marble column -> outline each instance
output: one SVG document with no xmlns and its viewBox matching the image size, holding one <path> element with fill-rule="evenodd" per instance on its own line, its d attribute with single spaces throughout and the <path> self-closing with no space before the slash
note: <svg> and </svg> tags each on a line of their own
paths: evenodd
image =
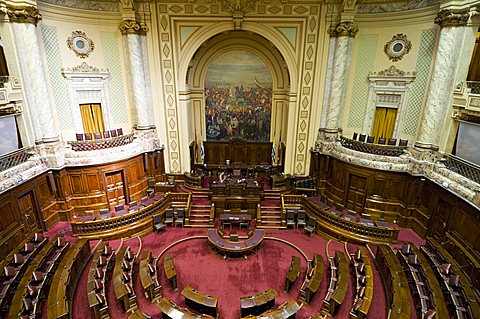
<svg viewBox="0 0 480 319">
<path fill-rule="evenodd" d="M 38 22 L 42 17 L 36 7 L 29 6 L 24 8 L 12 7 L 7 7 L 6 12 L 12 25 L 13 34 L 19 62 L 22 82 L 22 86 L 33 127 L 35 131 L 35 139 L 36 143 L 47 143 L 59 141 L 58 133 L 55 124 L 53 115 L 51 99 L 49 95 L 43 62 L 40 53 L 41 52 L 37 35 L 36 27 Z"/>
<path fill-rule="evenodd" d="M 415 145 L 416 147 L 426 149 L 438 150 L 438 145 L 440 134 L 442 131 L 446 116 L 448 116 L 447 111 L 452 102 L 452 97 L 456 72 L 458 68 L 460 55 L 463 48 L 463 41 L 467 23 L 470 16 L 469 12 L 459 13 L 454 13 L 449 10 L 441 10 L 433 22 L 440 25 L 441 29 L 435 62 L 430 82 L 419 135 Z"/>
<path fill-rule="evenodd" d="M 358 31 L 358 27 L 355 23 L 348 21 L 339 23 L 336 27 L 335 30 L 331 35 L 336 37 L 335 52 L 328 101 L 328 111 L 326 117 L 326 127 L 325 131 L 328 133 L 334 133 L 338 132 L 339 124 L 339 117 L 342 109 L 345 106 L 341 104 L 344 100 L 343 96 L 345 95 L 348 72 L 348 67 L 351 54 L 351 39 L 355 36 Z"/>
<path fill-rule="evenodd" d="M 328 32 L 330 34 L 329 47 L 329 51 L 328 55 L 327 64 L 326 77 L 322 111 L 321 115 L 320 128 L 325 128 L 326 124 L 326 119 L 328 111 L 328 106 L 332 76 L 332 72 L 334 59 L 335 55 L 335 47 L 336 41 L 335 32 L 335 28 L 333 25 Z"/>
<path fill-rule="evenodd" d="M 148 66 L 145 62 L 147 58 L 145 35 L 148 27 L 133 20 L 125 20 L 120 24 L 119 28 L 124 36 L 126 50 L 128 61 L 129 82 L 131 89 L 131 94 L 135 116 L 135 122 L 137 130 L 146 130 L 154 128 L 154 121 L 152 109 L 152 99 L 149 93 L 150 84 L 148 79 L 150 79 Z"/>
</svg>

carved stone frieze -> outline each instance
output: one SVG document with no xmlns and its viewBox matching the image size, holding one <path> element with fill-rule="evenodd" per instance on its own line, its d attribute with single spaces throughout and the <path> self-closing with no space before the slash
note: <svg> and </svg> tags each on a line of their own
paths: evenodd
<svg viewBox="0 0 480 319">
<path fill-rule="evenodd" d="M 69 72 L 85 73 L 89 73 L 106 72 L 106 70 L 100 69 L 96 67 L 88 65 L 86 62 L 84 62 L 79 65 L 71 68 L 62 69 L 62 71 Z"/>
<path fill-rule="evenodd" d="M 138 22 L 134 20 L 125 20 L 120 23 L 119 28 L 120 32 L 124 35 L 129 34 L 144 34 L 148 31 L 148 27 L 144 24 Z"/>
<path fill-rule="evenodd" d="M 335 28 L 335 32 L 330 34 L 333 36 L 340 37 L 345 36 L 354 38 L 358 31 L 358 25 L 355 23 L 351 21 L 343 21 L 338 24 Z"/>
<path fill-rule="evenodd" d="M 371 76 L 390 77 L 396 77 L 411 76 L 415 76 L 415 72 L 407 72 L 399 69 L 392 65 L 388 68 L 384 70 L 378 72 L 374 72 L 370 73 Z"/>
<path fill-rule="evenodd" d="M 470 13 L 468 12 L 451 12 L 453 11 L 446 9 L 444 9 L 439 11 L 435 19 L 434 18 L 434 23 L 439 25 L 442 27 L 448 27 L 465 26 L 467 23 L 470 17 Z"/>
<path fill-rule="evenodd" d="M 25 7 L 8 7 L 4 10 L 9 18 L 10 22 L 23 23 L 29 23 L 37 25 L 38 21 L 42 20 L 42 16 L 37 8 L 33 6 L 27 6 Z"/>
<path fill-rule="evenodd" d="M 229 12 L 233 14 L 245 14 L 252 11 L 254 8 L 257 1 L 255 0 L 222 0 L 221 3 L 222 9 L 227 12 Z"/>
</svg>

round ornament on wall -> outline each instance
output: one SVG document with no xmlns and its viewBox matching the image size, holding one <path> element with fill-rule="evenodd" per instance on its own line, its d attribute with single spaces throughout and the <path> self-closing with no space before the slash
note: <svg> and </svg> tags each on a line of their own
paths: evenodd
<svg viewBox="0 0 480 319">
<path fill-rule="evenodd" d="M 412 45 L 410 40 L 408 40 L 407 36 L 403 34 L 397 34 L 392 37 L 392 39 L 385 44 L 384 48 L 384 52 L 386 53 L 390 60 L 394 61 L 398 61 L 402 59 L 404 55 L 406 55 L 410 50 Z"/>
<path fill-rule="evenodd" d="M 74 31 L 71 36 L 67 38 L 67 45 L 69 49 L 73 50 L 78 57 L 83 58 L 87 58 L 89 55 L 94 49 L 94 45 L 93 41 L 89 38 L 88 38 L 84 32 L 80 31 Z"/>
</svg>

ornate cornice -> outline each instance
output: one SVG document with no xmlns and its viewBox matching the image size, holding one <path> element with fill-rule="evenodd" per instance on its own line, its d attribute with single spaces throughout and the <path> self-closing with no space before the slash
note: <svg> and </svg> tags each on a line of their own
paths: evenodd
<svg viewBox="0 0 480 319">
<path fill-rule="evenodd" d="M 92 66 L 89 65 L 85 62 L 83 62 L 83 63 L 77 66 L 75 66 L 71 68 L 62 69 L 62 72 L 66 71 L 67 72 L 87 73 L 93 73 L 98 72 L 101 70 L 99 68 Z M 100 71 L 104 71 L 105 73 L 105 69 Z"/>
<path fill-rule="evenodd" d="M 443 10 L 439 11 L 435 19 L 434 18 L 434 23 L 439 25 L 442 27 L 449 27 L 464 26 L 467 24 L 470 17 L 470 13 L 468 12 L 452 12 L 451 10 L 447 9 L 441 9 Z"/>
<path fill-rule="evenodd" d="M 252 11 L 256 4 L 257 0 L 222 0 L 221 2 L 222 10 L 229 12 L 233 14 L 239 14 L 244 15 L 247 13 Z"/>
<path fill-rule="evenodd" d="M 124 35 L 129 34 L 144 34 L 148 31 L 148 27 L 144 24 L 138 23 L 137 21 L 133 20 L 125 20 L 120 23 L 119 28 L 120 32 Z"/>
<path fill-rule="evenodd" d="M 331 31 L 329 30 L 330 35 L 334 37 L 342 37 L 340 36 L 354 37 L 358 31 L 358 25 L 355 23 L 351 21 L 342 21 L 344 22 L 340 22 L 335 28 L 333 32 L 333 30 Z"/>
<path fill-rule="evenodd" d="M 412 76 L 416 76 L 415 72 L 407 72 L 399 69 L 392 65 L 388 68 L 384 70 L 377 72 L 373 72 L 368 76 L 392 77 L 397 77 Z"/>
<path fill-rule="evenodd" d="M 42 16 L 37 8 L 33 6 L 28 6 L 24 7 L 7 7 L 4 12 L 8 15 L 10 22 L 23 23 L 30 23 L 36 25 L 42 18 Z"/>
</svg>

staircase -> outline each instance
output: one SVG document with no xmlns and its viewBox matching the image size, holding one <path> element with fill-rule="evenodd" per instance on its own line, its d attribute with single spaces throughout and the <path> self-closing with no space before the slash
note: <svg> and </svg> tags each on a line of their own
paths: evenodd
<svg viewBox="0 0 480 319">
<path fill-rule="evenodd" d="M 214 221 L 210 222 L 210 215 L 211 201 L 208 197 L 208 189 L 193 189 L 189 188 L 182 184 L 179 188 L 180 191 L 185 192 L 189 192 L 192 194 L 189 221 L 188 227 L 197 227 L 202 228 L 213 227 L 213 222 Z"/>
<path fill-rule="evenodd" d="M 261 213 L 260 222 L 257 221 L 257 228 L 282 229 L 287 228 L 282 224 L 281 209 L 281 197 L 282 191 L 276 190 L 265 190 L 264 200 L 261 201 Z"/>
</svg>

